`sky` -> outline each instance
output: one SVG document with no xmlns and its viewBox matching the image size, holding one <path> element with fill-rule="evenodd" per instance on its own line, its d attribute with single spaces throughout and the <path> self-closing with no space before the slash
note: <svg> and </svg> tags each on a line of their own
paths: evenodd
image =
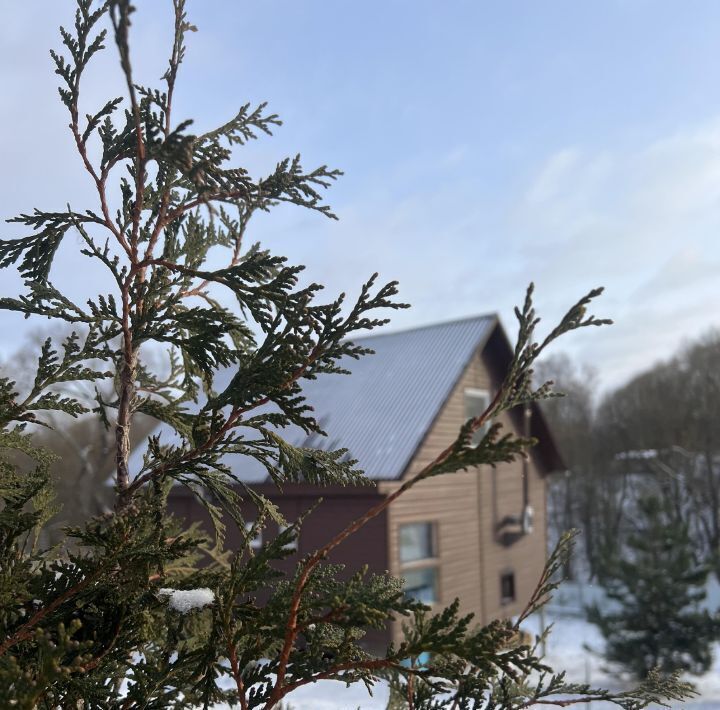
<svg viewBox="0 0 720 710">
<path fill-rule="evenodd" d="M 614 326 L 571 333 L 555 348 L 596 369 L 602 388 L 615 387 L 720 323 L 720 3 L 710 0 L 681 3 L 658 0 L 571 0 L 480 2 L 473 0 L 367 0 L 363 2 L 187 0 L 189 15 L 200 31 L 189 36 L 187 57 L 179 79 L 175 118 L 194 118 L 200 131 L 229 119 L 243 103 L 266 101 L 285 123 L 273 135 L 239 150 L 237 160 L 258 175 L 269 173 L 280 158 L 300 152 L 307 167 L 327 164 L 346 173 L 327 194 L 339 222 L 305 210 L 283 207 L 254 221 L 246 238 L 307 266 L 307 278 L 326 284 L 328 298 L 343 290 L 352 295 L 372 272 L 400 282 L 401 297 L 414 307 L 394 314 L 390 328 L 397 329 L 496 311 L 512 338 L 515 328 L 513 306 L 522 302 L 527 284 L 533 280 L 542 328 L 550 328 L 570 305 L 594 286 L 606 287 L 593 312 L 614 319 Z M 2 158 L 0 216 L 10 217 L 38 206 L 48 210 L 96 207 L 94 191 L 73 147 L 47 49 L 59 46 L 57 25 L 73 23 L 71 0 L 0 1 L 4 10 L 0 36 L 0 154 Z M 170 45 L 171 2 L 139 0 L 130 42 L 138 81 L 158 83 Z M 105 278 L 78 251 L 78 240 L 70 237 L 59 250 L 53 280 L 76 301 L 110 289 Z M 111 46 L 88 75 L 84 98 L 87 112 L 123 91 L 117 61 Z M 0 358 L 10 356 L 30 332 L 48 324 L 0 311 Z M 0 271 L 1 295 L 17 295 L 23 285 L 11 270 Z M 23 236 L 17 224 L 3 225 L 2 238 Z"/>
</svg>

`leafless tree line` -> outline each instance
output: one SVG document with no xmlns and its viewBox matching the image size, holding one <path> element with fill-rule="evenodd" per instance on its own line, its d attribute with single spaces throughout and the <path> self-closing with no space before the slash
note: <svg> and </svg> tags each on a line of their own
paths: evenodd
<svg viewBox="0 0 720 710">
<path fill-rule="evenodd" d="M 44 547 L 65 543 L 63 529 L 67 526 L 81 525 L 93 516 L 106 512 L 112 508 L 114 497 L 113 483 L 115 435 L 112 427 L 105 427 L 96 415 L 86 415 L 73 419 L 64 413 L 48 412 L 45 417 L 49 426 L 33 426 L 34 438 L 38 445 L 50 450 L 57 458 L 51 467 L 54 485 L 56 513 L 39 544 Z M 47 333 L 42 336 L 34 335 L 11 356 L 0 362 L 0 374 L 13 378 L 21 395 L 32 387 L 38 350 Z M 95 405 L 95 391 L 85 382 L 64 383 L 65 392 L 70 393 L 91 409 Z M 148 417 L 137 428 L 133 436 L 132 446 L 136 445 L 150 433 L 153 423 Z M 70 334 L 71 330 L 60 328 L 51 333 L 54 342 L 59 343 Z M 20 466 L 30 461 L 17 461 Z M 112 388 L 113 384 L 107 384 L 104 389 Z M 104 398 L 109 399 L 109 390 Z"/>
<path fill-rule="evenodd" d="M 537 371 L 538 378 L 554 380 L 568 396 L 546 403 L 545 409 L 568 469 L 552 479 L 549 490 L 549 529 L 551 540 L 567 529 L 578 528 L 582 533 L 581 554 L 566 572 L 570 575 L 586 574 L 595 579 L 601 574 L 601 561 L 608 556 L 621 554 L 624 535 L 633 527 L 637 501 L 646 495 L 659 495 L 669 502 L 675 516 L 689 523 L 698 560 L 708 564 L 720 578 L 720 331 L 714 331 L 680 349 L 671 360 L 654 365 L 626 384 L 598 398 L 594 373 L 576 367 L 565 355 L 544 361 Z"/>
</svg>

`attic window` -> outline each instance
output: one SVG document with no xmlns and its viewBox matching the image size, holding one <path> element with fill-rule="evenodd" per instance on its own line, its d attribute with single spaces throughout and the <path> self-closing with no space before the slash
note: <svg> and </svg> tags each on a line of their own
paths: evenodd
<svg viewBox="0 0 720 710">
<path fill-rule="evenodd" d="M 479 416 L 486 410 L 490 403 L 490 395 L 487 390 L 471 388 L 466 388 L 464 393 L 465 409 L 465 420 Z M 472 446 L 477 446 L 484 436 L 488 428 L 487 422 L 473 434 L 471 441 Z"/>
</svg>

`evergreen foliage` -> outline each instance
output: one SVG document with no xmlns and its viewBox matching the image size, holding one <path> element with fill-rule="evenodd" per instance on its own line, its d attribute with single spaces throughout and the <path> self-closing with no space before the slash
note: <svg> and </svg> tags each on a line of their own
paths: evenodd
<svg viewBox="0 0 720 710">
<path fill-rule="evenodd" d="M 680 522 L 673 516 L 669 505 L 651 497 L 639 501 L 635 531 L 629 535 L 625 548 L 604 560 L 601 582 L 614 606 L 604 612 L 597 605 L 588 609 L 588 618 L 599 627 L 606 639 L 605 657 L 640 678 L 646 678 L 655 669 L 666 675 L 680 670 L 700 674 L 708 670 L 712 661 L 711 644 L 720 638 L 720 617 L 699 606 L 706 595 L 705 586 L 709 572 L 709 567 L 697 563 L 686 523 Z"/>
<path fill-rule="evenodd" d="M 75 146 L 99 197 L 97 209 L 33 212 L 10 220 L 30 233 L 0 242 L 0 267 L 16 266 L 25 279 L 26 293 L 0 299 L 1 308 L 76 323 L 84 329 L 57 347 L 49 340 L 40 353 L 34 385 L 21 396 L 9 379 L 0 379 L 0 547 L 0 704 L 4 707 L 166 708 L 207 707 L 223 700 L 247 708 L 274 708 L 298 687 L 328 678 L 369 685 L 388 677 L 408 708 L 435 708 L 448 693 L 456 708 L 523 708 L 557 696 L 611 700 L 621 707 L 639 709 L 655 700 L 687 697 L 688 685 L 652 675 L 638 689 L 617 695 L 566 684 L 562 675 L 553 674 L 519 632 L 522 621 L 547 599 L 555 585 L 550 581 L 570 543 L 563 539 L 522 618 L 477 627 L 453 605 L 436 613 L 403 595 L 397 578 L 360 571 L 345 582 L 325 559 L 332 550 L 417 482 L 484 463 L 492 465 L 521 456 L 533 442 L 500 433 L 497 416 L 512 407 L 551 395 L 550 383 L 531 387 L 533 362 L 553 340 L 572 330 L 605 323 L 585 312 L 598 289 L 579 301 L 544 340 L 536 340 L 532 288 L 518 313 L 519 337 L 507 377 L 485 412 L 467 422 L 445 451 L 390 496 L 298 564 L 295 573 L 284 579 L 273 563 L 287 556 L 303 520 L 297 520 L 257 551 L 250 546 L 253 534 L 270 518 L 286 523 L 271 502 L 236 478 L 223 457 L 235 453 L 258 459 L 276 484 L 305 480 L 319 485 L 364 483 L 363 474 L 343 451 L 320 452 L 291 446 L 281 435 L 287 425 L 324 434 L 302 396 L 301 381 L 341 370 L 340 359 L 370 355 L 351 341 L 354 334 L 384 325 L 387 309 L 401 308 L 395 282 L 378 286 L 371 276 L 354 301 L 319 299 L 320 285 L 298 286 L 299 267 L 243 240 L 250 217 L 284 201 L 334 219 L 321 194 L 340 173 L 325 166 L 306 170 L 298 157 L 281 160 L 267 176 L 254 177 L 234 163 L 238 148 L 281 123 L 265 106 L 244 106 L 217 130 L 195 135 L 190 120 L 172 121 L 173 95 L 190 25 L 183 0 L 174 0 L 174 41 L 161 88 L 138 85 L 131 65 L 130 32 L 134 9 L 128 0 L 78 0 L 74 26 L 61 30 L 62 50 L 52 53 Z M 110 396 L 98 385 L 92 413 L 115 433 L 115 511 L 67 529 L 68 549 L 40 550 L 33 540 L 54 510 L 48 483 L 49 454 L 33 445 L 32 427 L 50 422 L 41 414 L 55 409 L 74 417 L 92 415 L 62 388 L 69 380 L 114 384 Z M 53 257 L 68 232 L 80 235 L 83 255 L 105 266 L 114 293 L 95 295 L 82 307 L 71 302 L 52 282 Z M 83 72 L 110 37 L 117 47 L 127 92 L 84 115 L 80 108 Z M 171 486 L 186 485 L 208 509 L 216 525 L 212 540 L 195 528 L 184 530 L 166 512 Z M 128 470 L 130 430 L 138 413 L 166 422 L 182 437 L 179 445 L 150 437 L 141 468 Z M 405 640 L 376 658 L 363 650 L 362 635 L 398 616 L 408 619 Z M 139 356 L 153 342 L 169 349 L 165 373 L 152 372 Z M 223 549 L 224 526 L 237 525 L 246 542 L 240 550 Z M 247 535 L 239 504 L 243 497 L 258 506 L 255 529 Z M 229 266 L 211 271 L 204 263 L 211 247 L 227 249 Z M 225 367 L 234 373 L 229 385 L 217 392 L 214 375 Z M 223 307 L 214 294 L 221 287 L 232 292 L 237 309 Z M 120 203 L 111 207 L 107 187 L 111 178 L 120 185 Z M 32 459 L 30 473 L 21 473 L 12 456 Z M 491 423 L 479 447 L 471 445 L 472 433 Z M 433 656 L 424 668 L 405 661 L 427 653 Z"/>
</svg>

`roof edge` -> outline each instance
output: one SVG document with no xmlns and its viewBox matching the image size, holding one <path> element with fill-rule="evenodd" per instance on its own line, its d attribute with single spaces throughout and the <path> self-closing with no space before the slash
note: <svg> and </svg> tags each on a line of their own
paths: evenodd
<svg viewBox="0 0 720 710">
<path fill-rule="evenodd" d="M 489 320 L 493 320 L 499 323 L 499 317 L 497 313 L 493 312 L 471 316 L 467 316 L 423 325 L 412 326 L 381 332 L 370 332 L 364 335 L 357 337 L 350 336 L 347 340 L 355 341 L 400 335 L 418 331 L 444 327 L 470 321 Z"/>
</svg>

